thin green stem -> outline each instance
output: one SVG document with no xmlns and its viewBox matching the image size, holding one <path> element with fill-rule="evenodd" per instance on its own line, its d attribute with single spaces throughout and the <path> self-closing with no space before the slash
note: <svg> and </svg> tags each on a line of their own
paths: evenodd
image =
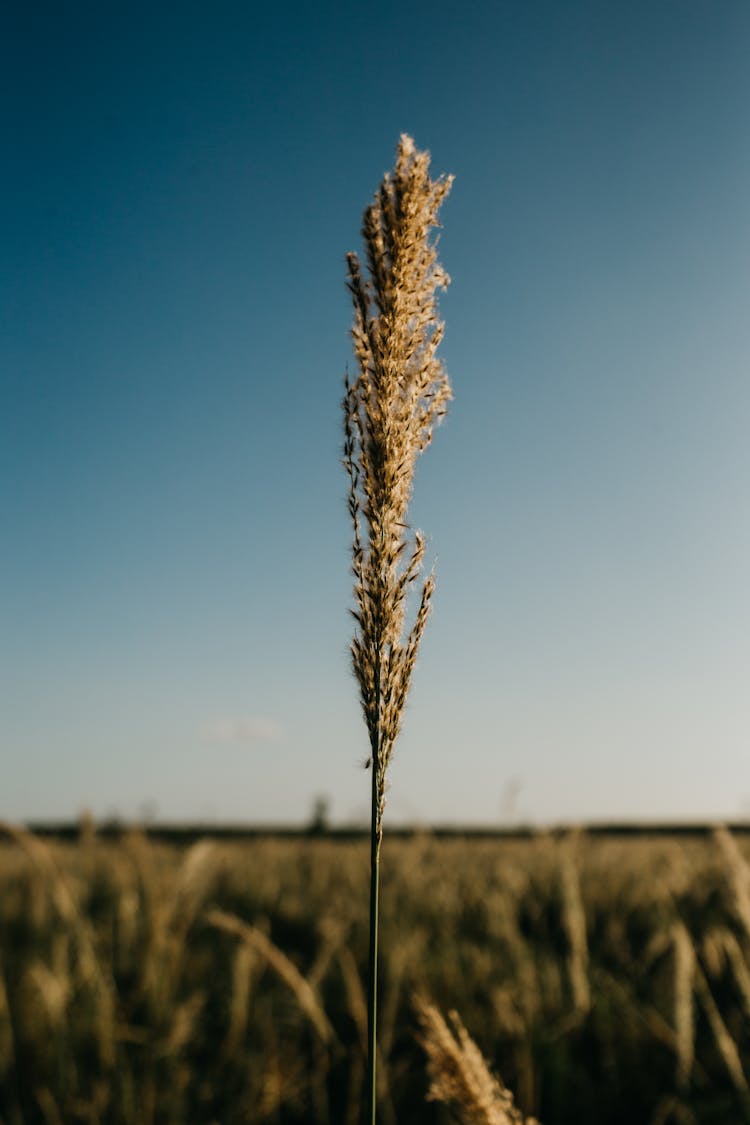
<svg viewBox="0 0 750 1125">
<path fill-rule="evenodd" d="M 377 1045 L 377 1000 L 379 868 L 378 795 L 379 754 L 373 753 L 372 770 L 371 839 L 370 913 L 369 942 L 368 1003 L 368 1104 L 366 1120 L 367 1125 L 376 1125 L 377 1092 L 376 1075 Z"/>
<path fill-rule="evenodd" d="M 381 705 L 381 643 L 378 639 L 374 679 L 376 723 L 371 733 L 372 768 L 371 785 L 371 855 L 369 930 L 368 1015 L 368 1098 L 366 1118 L 366 1125 L 376 1125 L 377 1109 L 377 1001 L 379 906 L 379 857 L 382 828 L 380 802 L 380 772 L 382 768 Z"/>
</svg>

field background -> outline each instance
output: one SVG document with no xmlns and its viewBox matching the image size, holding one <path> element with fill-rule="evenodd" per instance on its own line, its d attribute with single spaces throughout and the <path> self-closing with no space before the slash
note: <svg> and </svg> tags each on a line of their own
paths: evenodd
<svg viewBox="0 0 750 1125">
<path fill-rule="evenodd" d="M 87 823 L 69 840 L 6 828 L 0 844 L 0 1121 L 5 1125 L 89 1122 L 136 1125 L 262 1122 L 356 1125 L 364 1079 L 368 843 L 355 837 L 258 835 L 247 839 L 170 839 L 135 831 L 102 835 Z M 750 837 L 721 831 L 689 833 L 550 833 L 513 837 L 385 836 L 382 885 L 381 1118 L 383 1125 L 453 1121 L 447 1109 L 425 1101 L 427 1079 L 412 997 L 421 992 L 446 1012 L 454 1008 L 523 1109 L 546 1125 L 651 1125 L 750 1122 L 750 872 Z"/>
</svg>

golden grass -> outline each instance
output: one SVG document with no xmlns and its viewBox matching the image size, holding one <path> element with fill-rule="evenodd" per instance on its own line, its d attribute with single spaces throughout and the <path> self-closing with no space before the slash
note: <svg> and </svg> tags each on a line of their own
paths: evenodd
<svg viewBox="0 0 750 1125">
<path fill-rule="evenodd" d="M 365 1074 L 366 1011 L 364 999 L 366 908 L 358 891 L 369 862 L 367 843 L 301 839 L 176 848 L 133 835 L 114 844 L 96 836 L 83 846 L 43 842 L 15 830 L 0 846 L 0 1120 L 6 1125 L 101 1122 L 105 1125 L 239 1125 L 243 1123 L 359 1125 Z M 527 840 L 384 840 L 388 876 L 383 895 L 381 1122 L 438 1125 L 447 1109 L 424 1101 L 429 1085 L 411 1001 L 414 992 L 430 995 L 439 1011 L 457 1010 L 523 1111 L 549 1125 L 718 1124 L 749 1121 L 747 1060 L 750 1056 L 750 960 L 731 870 L 713 839 L 561 839 L 544 834 Z M 585 971 L 589 1003 L 586 1009 L 572 980 Z M 744 838 L 735 838 L 741 861 L 747 852 Z"/>
<path fill-rule="evenodd" d="M 329 1045 L 335 1041 L 336 1037 L 332 1027 L 309 981 L 305 979 L 290 959 L 256 927 L 247 924 L 237 917 L 219 910 L 211 910 L 206 917 L 208 924 L 236 936 L 251 949 L 261 954 L 267 963 L 292 992 L 301 1010 L 308 1017 L 324 1044 Z"/>
<path fill-rule="evenodd" d="M 438 212 L 453 182 L 450 177 L 429 178 L 430 154 L 418 151 L 408 135 L 401 135 L 394 172 L 385 175 L 372 203 L 365 210 L 361 231 L 367 256 L 365 269 L 355 253 L 347 254 L 348 286 L 354 304 L 353 345 L 359 372 L 353 380 L 346 378 L 344 403 L 344 462 L 349 478 L 348 506 L 353 525 L 352 564 L 356 629 L 350 648 L 370 743 L 371 787 L 371 854 L 367 993 L 368 1121 L 374 1125 L 377 1116 L 379 883 L 379 862 L 388 765 L 399 733 L 422 635 L 429 615 L 434 579 L 431 573 L 423 583 L 414 621 L 407 623 L 408 598 L 422 571 L 426 545 L 420 531 L 411 536 L 407 518 L 417 459 L 431 441 L 433 429 L 445 413 L 451 394 L 448 377 L 436 354 L 445 327 L 437 318 L 436 290 L 447 287 L 450 279 L 438 263 L 432 229 L 438 225 Z"/>
<path fill-rule="evenodd" d="M 575 1009 L 579 1014 L 584 1015 L 590 1010 L 591 1003 L 588 973 L 588 948 L 585 913 L 581 895 L 577 858 L 577 837 L 573 836 L 566 844 L 561 857 L 561 876 L 563 896 L 563 919 L 569 945 L 568 968 Z"/>
<path fill-rule="evenodd" d="M 492 1072 L 478 1047 L 469 1034 L 455 1011 L 451 1013 L 452 1030 L 447 1024 L 439 1010 L 422 996 L 416 996 L 414 1002 L 421 1029 L 420 1041 L 427 1056 L 429 1081 L 428 1100 L 443 1102 L 455 1109 L 463 1125 L 539 1125 L 534 1119 L 524 1117 L 515 1105 L 512 1094 Z"/>
<path fill-rule="evenodd" d="M 683 923 L 678 921 L 672 926 L 672 938 L 674 950 L 674 1021 L 676 1041 L 676 1080 L 679 1090 L 688 1088 L 694 1061 L 695 1047 L 694 987 L 697 967 L 695 953 L 689 933 Z"/>
<path fill-rule="evenodd" d="M 696 966 L 695 973 L 696 990 L 703 1006 L 719 1053 L 734 1087 L 740 1095 L 744 1105 L 750 1109 L 750 1090 L 737 1046 L 721 1014 L 705 975 L 701 969 Z"/>
<path fill-rule="evenodd" d="M 353 525 L 352 566 L 354 585 L 356 631 L 351 646 L 352 662 L 369 737 L 376 796 L 374 832 L 381 838 L 386 772 L 401 723 L 421 637 L 427 620 L 434 583 L 431 574 L 422 585 L 415 621 L 406 628 L 408 596 L 422 569 L 426 543 L 419 531 L 412 538 L 407 520 L 417 458 L 431 441 L 433 429 L 445 413 L 451 393 L 447 375 L 436 354 L 445 327 L 437 318 L 436 290 L 446 288 L 450 280 L 438 262 L 431 230 L 438 225 L 438 212 L 451 187 L 452 177 L 429 178 L 430 154 L 416 149 L 410 137 L 401 135 L 394 172 L 387 174 L 363 217 L 362 231 L 366 260 L 365 270 L 356 253 L 347 254 L 348 286 L 354 303 L 353 345 L 359 372 L 351 381 L 347 376 L 344 403 L 344 462 L 349 478 L 349 510 Z"/>
<path fill-rule="evenodd" d="M 723 856 L 730 885 L 732 890 L 736 914 L 744 929 L 745 940 L 750 940 L 750 867 L 742 854 L 735 838 L 725 827 L 718 827 L 714 833 L 714 838 Z"/>
</svg>

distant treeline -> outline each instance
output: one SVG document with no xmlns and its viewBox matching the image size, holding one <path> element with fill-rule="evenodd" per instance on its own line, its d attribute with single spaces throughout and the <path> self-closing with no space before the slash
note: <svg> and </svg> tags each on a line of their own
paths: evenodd
<svg viewBox="0 0 750 1125">
<path fill-rule="evenodd" d="M 312 835 L 345 842 L 369 839 L 369 827 L 349 826 L 334 827 L 317 823 L 302 826 L 198 823 L 164 824 L 109 819 L 98 822 L 85 818 L 74 822 L 27 822 L 24 827 L 39 837 L 63 840 L 75 840 L 92 833 L 104 838 L 116 840 L 135 831 L 144 833 L 155 840 L 175 844 L 188 844 L 206 837 L 225 841 L 301 839 Z M 566 837 L 573 831 L 596 837 L 620 838 L 627 837 L 662 837 L 699 838 L 707 836 L 717 828 L 716 823 L 632 822 L 572 824 L 537 827 L 528 825 L 508 826 L 465 826 L 441 825 L 389 826 L 389 836 L 406 840 L 423 837 L 442 839 L 491 840 L 495 839 L 520 840 L 541 836 Z M 750 821 L 735 821 L 722 825 L 734 834 L 747 834 L 750 830 Z"/>
</svg>

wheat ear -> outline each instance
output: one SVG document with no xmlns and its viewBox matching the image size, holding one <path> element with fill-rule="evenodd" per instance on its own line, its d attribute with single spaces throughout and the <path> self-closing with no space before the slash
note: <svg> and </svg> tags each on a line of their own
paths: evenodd
<svg viewBox="0 0 750 1125">
<path fill-rule="evenodd" d="M 431 232 L 452 182 L 452 177 L 429 178 L 430 154 L 418 151 L 410 137 L 401 135 L 394 172 L 386 175 L 363 217 L 362 232 L 366 258 L 365 268 L 356 253 L 347 254 L 348 286 L 355 307 L 352 335 L 358 375 L 346 380 L 344 401 L 344 462 L 349 478 L 348 508 L 353 524 L 352 563 L 356 629 L 350 648 L 370 743 L 371 783 L 371 851 L 368 1028 L 369 1121 L 375 1123 L 379 860 L 388 765 L 400 727 L 420 641 L 429 613 L 435 578 L 430 574 L 422 584 L 414 620 L 407 626 L 407 599 L 422 570 L 426 545 L 420 532 L 410 533 L 407 516 L 417 458 L 430 442 L 434 426 L 445 413 L 451 393 L 447 375 L 436 354 L 444 329 L 437 316 L 436 291 L 447 287 L 450 280 L 439 264 Z"/>
</svg>

